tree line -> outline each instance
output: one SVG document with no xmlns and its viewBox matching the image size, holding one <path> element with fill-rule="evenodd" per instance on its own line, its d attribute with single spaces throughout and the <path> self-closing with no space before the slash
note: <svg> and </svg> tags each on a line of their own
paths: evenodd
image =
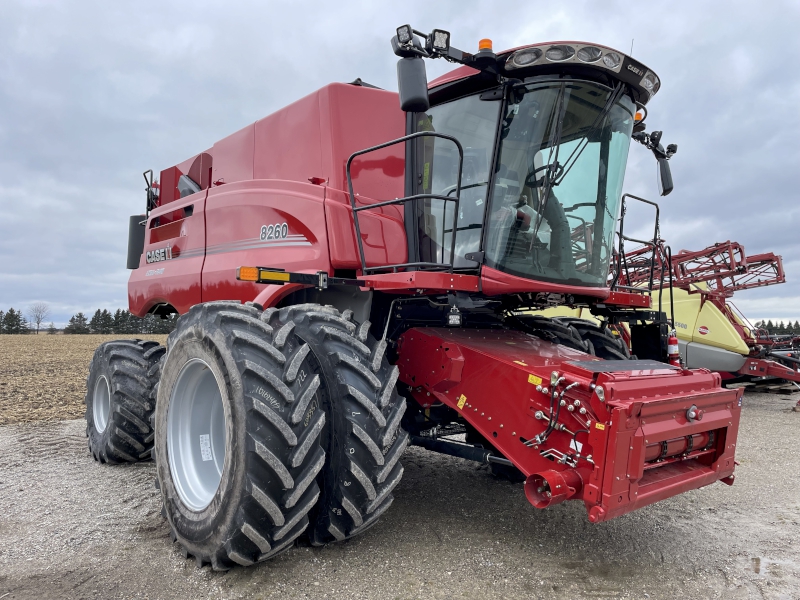
<svg viewBox="0 0 800 600">
<path fill-rule="evenodd" d="M 164 318 L 149 314 L 142 319 L 123 309 L 117 309 L 113 315 L 106 309 L 100 310 L 98 309 L 89 321 L 82 312 L 72 316 L 64 330 L 64 334 L 168 334 L 174 330 L 178 315 L 174 314 Z"/>
<path fill-rule="evenodd" d="M 87 318 L 85 314 L 80 312 L 72 316 L 63 330 L 64 334 L 168 334 L 174 329 L 178 315 L 171 315 L 165 319 L 152 315 L 147 315 L 143 318 L 139 318 L 124 309 L 117 309 L 113 314 L 106 309 L 98 309 L 91 318 Z M 38 307 L 33 306 L 28 309 L 29 320 L 22 311 L 11 308 L 6 311 L 0 310 L 0 334 L 25 334 L 39 332 L 43 321 L 49 314 L 49 310 L 33 310 Z M 43 329 L 50 334 L 55 334 L 59 331 L 52 322 Z"/>
<path fill-rule="evenodd" d="M 772 319 L 765 321 L 760 321 L 755 323 L 755 327 L 766 330 L 771 335 L 800 335 L 800 321 L 795 321 L 793 325 L 790 320 L 786 325 L 783 321 L 773 323 Z"/>
</svg>

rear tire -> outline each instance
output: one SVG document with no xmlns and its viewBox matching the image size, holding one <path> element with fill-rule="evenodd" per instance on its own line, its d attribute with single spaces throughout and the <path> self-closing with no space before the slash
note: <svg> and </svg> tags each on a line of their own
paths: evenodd
<svg viewBox="0 0 800 600">
<path fill-rule="evenodd" d="M 525 314 L 508 317 L 509 324 L 514 328 L 536 336 L 543 340 L 558 344 L 593 355 L 594 351 L 592 345 L 583 339 L 577 329 L 569 323 L 556 318 L 551 318 L 538 315 Z"/>
<path fill-rule="evenodd" d="M 377 341 L 369 335 L 370 322 L 358 324 L 352 320 L 352 310 L 341 313 L 333 307 L 314 304 L 303 304 L 277 309 L 269 309 L 264 313 L 278 338 L 285 332 L 292 332 L 305 342 L 319 365 L 321 406 L 327 417 L 327 423 L 322 435 L 322 444 L 328 456 L 322 479 L 323 492 L 319 504 L 312 510 L 312 524 L 309 530 L 310 542 L 314 545 L 343 540 L 358 534 L 371 527 L 393 502 L 392 491 L 401 480 L 403 468 L 399 460 L 409 441 L 408 434 L 399 426 L 407 404 L 396 392 L 398 368 L 389 364 L 385 356 L 386 343 Z"/>
<path fill-rule="evenodd" d="M 150 458 L 154 438 L 151 425 L 151 416 L 155 406 L 150 394 L 157 380 L 157 365 L 165 350 L 155 341 L 135 340 L 110 341 L 100 345 L 95 352 L 90 364 L 85 397 L 88 445 L 94 459 L 102 463 L 112 463 L 135 462 Z"/>
<path fill-rule="evenodd" d="M 556 320 L 575 329 L 583 340 L 591 343 L 595 355 L 606 360 L 631 360 L 631 355 L 629 349 L 623 340 L 619 337 L 614 335 L 608 327 L 603 327 L 589 320 L 572 317 L 561 317 Z"/>
<path fill-rule="evenodd" d="M 320 408 L 318 370 L 302 341 L 292 332 L 274 330 L 263 318 L 268 315 L 255 306 L 228 302 L 213 302 L 195 306 L 181 318 L 169 339 L 167 353 L 162 364 L 155 417 L 157 474 L 166 517 L 185 557 L 194 556 L 199 567 L 209 562 L 215 570 L 224 570 L 238 564 L 246 566 L 271 557 L 291 547 L 308 526 L 308 514 L 321 495 L 316 479 L 325 462 L 325 454 L 318 441 L 326 416 Z"/>
</svg>

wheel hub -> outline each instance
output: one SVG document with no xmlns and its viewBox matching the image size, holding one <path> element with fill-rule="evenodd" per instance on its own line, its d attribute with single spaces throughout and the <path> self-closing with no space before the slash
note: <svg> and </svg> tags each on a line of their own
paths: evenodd
<svg viewBox="0 0 800 600">
<path fill-rule="evenodd" d="M 97 380 L 94 387 L 92 409 L 94 425 L 98 433 L 102 433 L 106 429 L 110 412 L 110 388 L 109 383 L 106 377 L 101 375 Z"/>
<path fill-rule="evenodd" d="M 190 510 L 201 511 L 210 504 L 219 486 L 225 461 L 226 445 L 225 417 L 220 386 L 213 372 L 207 363 L 199 359 L 191 359 L 181 369 L 171 395 L 167 420 L 167 447 L 171 474 L 179 497 Z"/>
</svg>

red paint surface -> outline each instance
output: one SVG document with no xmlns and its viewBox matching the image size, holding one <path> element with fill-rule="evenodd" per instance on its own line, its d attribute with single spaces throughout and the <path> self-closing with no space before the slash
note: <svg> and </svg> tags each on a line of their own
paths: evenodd
<svg viewBox="0 0 800 600">
<path fill-rule="evenodd" d="M 607 298 L 610 292 L 610 288 L 602 288 L 566 285 L 528 279 L 493 269 L 484 265 L 481 270 L 482 291 L 487 295 L 491 296 L 516 293 L 535 292 L 543 292 L 569 294 L 602 298 Z"/>
<path fill-rule="evenodd" d="M 400 338 L 400 380 L 410 386 L 417 401 L 424 406 L 441 401 L 459 412 L 529 478 L 550 471 L 574 471 L 583 483 L 570 498 L 583 500 L 593 522 L 610 519 L 656 501 L 729 477 L 734 469 L 733 457 L 738 429 L 741 390 L 721 389 L 719 375 L 702 370 L 684 371 L 669 368 L 615 373 L 592 373 L 569 362 L 595 359 L 588 355 L 517 332 L 431 328 L 409 330 Z M 547 422 L 534 417 L 536 411 L 548 412 L 550 397 L 530 382 L 531 376 L 541 378 L 543 386 L 548 387 L 553 370 L 567 378 L 559 389 L 572 382 L 579 383 L 563 397 L 572 405 L 577 399 L 590 417 L 589 432 L 576 434 L 584 455 L 592 455 L 595 465 L 580 459 L 576 469 L 544 458 L 540 451 L 550 449 L 569 453 L 572 436 L 556 430 L 539 449 L 526 447 L 520 440 L 528 440 L 544 430 Z M 686 457 L 674 454 L 688 445 L 688 435 L 707 442 L 709 431 L 714 431 L 715 441 L 711 450 L 695 449 Z M 558 420 L 573 432 L 587 428 L 576 416 L 563 407 Z M 705 412 L 701 421 L 689 422 L 685 414 L 692 405 Z M 603 404 L 592 391 L 590 384 L 602 385 L 606 394 Z M 659 463 L 649 462 L 661 453 L 662 442 L 667 442 L 666 459 Z M 461 396 L 467 397 L 461 409 L 458 405 Z"/>
<path fill-rule="evenodd" d="M 144 251 L 140 260 L 140 267 L 131 272 L 128 287 L 130 311 L 141 318 L 157 304 L 166 303 L 172 305 L 181 313 L 188 311 L 191 306 L 201 302 L 201 274 L 204 262 L 205 236 L 205 204 L 207 192 L 202 191 L 151 210 L 146 226 Z M 147 252 L 170 247 L 174 259 L 146 264 Z M 185 208 L 192 206 L 192 215 L 181 219 L 172 220 L 183 213 Z M 162 217 L 169 218 L 169 223 L 155 227 L 156 222 Z"/>
</svg>

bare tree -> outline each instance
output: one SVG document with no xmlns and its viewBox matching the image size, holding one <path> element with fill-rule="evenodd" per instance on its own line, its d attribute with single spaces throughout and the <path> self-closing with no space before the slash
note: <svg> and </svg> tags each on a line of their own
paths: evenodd
<svg viewBox="0 0 800 600">
<path fill-rule="evenodd" d="M 44 302 L 35 302 L 29 306 L 27 312 L 31 319 L 32 323 L 35 323 L 37 335 L 38 334 L 42 322 L 49 316 L 50 312 L 49 306 Z"/>
</svg>

